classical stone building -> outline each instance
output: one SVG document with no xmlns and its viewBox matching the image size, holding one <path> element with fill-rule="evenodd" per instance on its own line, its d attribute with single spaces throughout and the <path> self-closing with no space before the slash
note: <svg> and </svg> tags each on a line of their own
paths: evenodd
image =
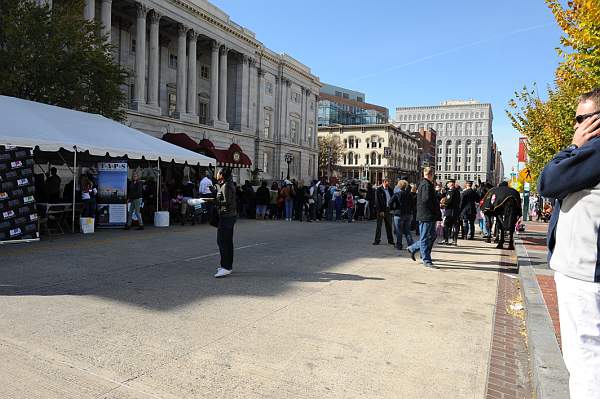
<svg viewBox="0 0 600 399">
<path fill-rule="evenodd" d="M 396 107 L 395 123 L 401 130 L 414 132 L 423 129 L 434 129 L 437 133 L 436 146 L 437 150 L 436 169 L 436 178 L 444 180 L 455 179 L 461 184 L 468 180 L 494 181 L 494 163 L 492 157 L 493 140 L 492 131 L 493 112 L 490 104 L 470 100 L 468 101 L 447 101 L 438 106 Z"/>
<path fill-rule="evenodd" d="M 332 135 L 340 140 L 344 150 L 342 158 L 336 167 L 336 174 L 343 179 L 353 178 L 360 179 L 366 177 L 372 183 L 379 183 L 384 176 L 394 180 L 401 177 L 407 177 L 413 182 L 417 180 L 418 166 L 418 139 L 407 133 L 402 131 L 391 124 L 320 126 L 318 132 L 319 136 L 325 136 Z"/>
<path fill-rule="evenodd" d="M 317 105 L 320 82 L 310 69 L 286 54 L 276 54 L 264 46 L 251 31 L 233 22 L 226 13 L 204 0 L 86 0 L 83 12 L 85 18 L 98 20 L 103 26 L 103 32 L 114 46 L 114 59 L 134 72 L 130 82 L 123 90 L 129 94 L 130 106 L 127 112 L 127 123 L 132 127 L 157 137 L 162 137 L 167 133 L 184 133 L 196 142 L 211 143 L 217 149 L 240 148 L 252 162 L 251 168 L 262 169 L 261 178 L 278 179 L 287 171 L 286 154 L 292 154 L 291 177 L 308 180 L 317 176 Z M 250 168 L 235 170 L 236 178 L 242 180 L 250 178 Z"/>
</svg>

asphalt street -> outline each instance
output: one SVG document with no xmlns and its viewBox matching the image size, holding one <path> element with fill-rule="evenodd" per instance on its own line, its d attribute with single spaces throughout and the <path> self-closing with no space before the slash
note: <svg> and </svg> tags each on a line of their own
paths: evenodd
<svg viewBox="0 0 600 399">
<path fill-rule="evenodd" d="M 485 390 L 501 251 L 481 241 L 462 242 L 462 247 L 434 248 L 433 258 L 440 270 L 426 269 L 389 245 L 372 246 L 375 223 L 309 223 L 258 221 L 241 221 L 236 225 L 234 274 L 224 279 L 212 278 L 218 264 L 215 228 L 204 225 L 135 231 L 107 230 L 89 236 L 77 235 L 23 245 L 0 246 L 0 398 L 370 398 L 483 398 Z"/>
</svg>

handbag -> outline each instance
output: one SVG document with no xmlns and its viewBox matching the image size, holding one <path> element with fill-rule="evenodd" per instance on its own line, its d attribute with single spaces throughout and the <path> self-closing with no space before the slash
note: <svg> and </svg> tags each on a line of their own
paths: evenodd
<svg viewBox="0 0 600 399">
<path fill-rule="evenodd" d="M 212 208 L 211 206 L 211 211 L 209 217 L 209 224 L 214 227 L 218 227 L 219 223 L 219 217 L 218 208 L 217 206 L 213 206 Z"/>
</svg>

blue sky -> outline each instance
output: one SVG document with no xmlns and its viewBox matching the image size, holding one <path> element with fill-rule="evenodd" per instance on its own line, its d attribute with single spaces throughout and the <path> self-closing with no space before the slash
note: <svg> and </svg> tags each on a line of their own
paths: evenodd
<svg viewBox="0 0 600 399">
<path fill-rule="evenodd" d="M 232 20 L 256 32 L 258 40 L 274 51 L 287 53 L 307 65 L 324 82 L 364 92 L 368 102 L 388 107 L 392 118 L 396 106 L 435 105 L 446 99 L 474 99 L 492 104 L 494 114 L 493 133 L 502 153 L 507 175 L 516 163 L 518 136 L 504 112 L 515 91 L 534 82 L 542 89 L 553 82 L 554 72 L 559 60 L 555 50 L 559 45 L 561 32 L 543 0 L 504 0 L 500 1 L 478 0 L 423 0 L 419 1 L 397 0 L 375 0 L 370 2 L 357 0 L 300 1 L 264 0 L 211 0 L 214 4 L 229 14 Z"/>
</svg>

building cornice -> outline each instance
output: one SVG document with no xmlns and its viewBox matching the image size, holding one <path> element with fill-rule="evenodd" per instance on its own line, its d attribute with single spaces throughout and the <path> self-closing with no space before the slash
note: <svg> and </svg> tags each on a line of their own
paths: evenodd
<svg viewBox="0 0 600 399">
<path fill-rule="evenodd" d="M 491 103 L 480 103 L 476 104 L 456 104 L 448 105 L 426 106 L 422 106 L 400 107 L 396 107 L 396 111 L 419 110 L 434 110 L 438 109 L 457 108 L 491 108 Z"/>
</svg>

